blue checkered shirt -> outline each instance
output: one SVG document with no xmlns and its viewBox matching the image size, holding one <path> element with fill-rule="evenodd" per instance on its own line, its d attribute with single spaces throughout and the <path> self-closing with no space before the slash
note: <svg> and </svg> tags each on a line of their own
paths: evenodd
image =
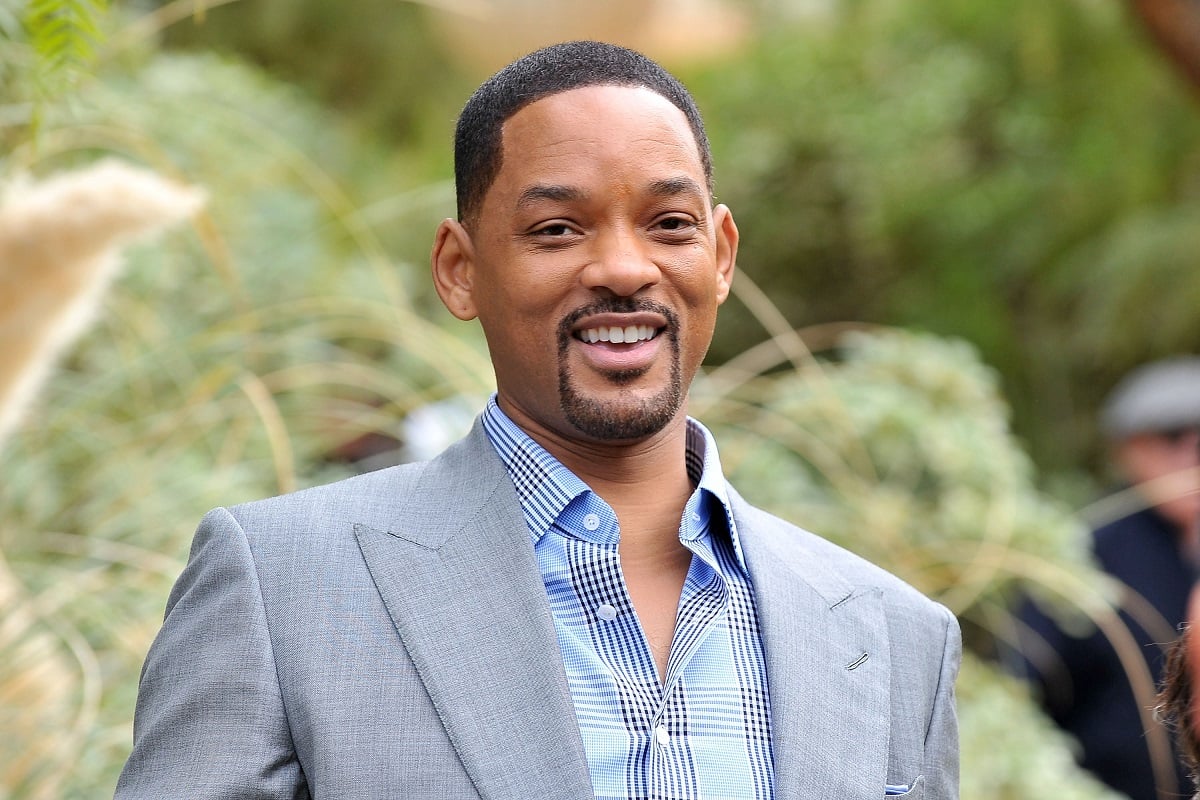
<svg viewBox="0 0 1200 800">
<path fill-rule="evenodd" d="M 521 430 L 500 410 L 493 396 L 483 415 L 483 426 L 514 482 L 547 592 L 596 797 L 602 799 L 719 800 L 773 798 L 773 763 L 767 678 L 752 589 L 728 501 L 723 474 L 711 434 L 695 420 L 688 419 L 686 461 L 695 490 L 685 506 L 678 537 L 694 553 L 680 600 L 665 682 L 660 683 L 651 651 L 639 625 L 620 569 L 618 521 L 612 509 L 583 482 Z"/>
</svg>

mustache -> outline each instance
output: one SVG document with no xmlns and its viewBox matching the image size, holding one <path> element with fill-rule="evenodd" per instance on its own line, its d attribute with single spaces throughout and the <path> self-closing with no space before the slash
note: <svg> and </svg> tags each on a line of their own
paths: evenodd
<svg viewBox="0 0 1200 800">
<path fill-rule="evenodd" d="M 668 320 L 667 331 L 672 334 L 678 328 L 678 317 L 670 308 L 660 303 L 644 298 L 613 297 L 600 300 L 574 310 L 562 319 L 558 327 L 560 342 L 570 338 L 572 329 L 579 320 L 590 315 L 606 313 L 623 313 L 650 312 L 659 314 Z"/>
</svg>

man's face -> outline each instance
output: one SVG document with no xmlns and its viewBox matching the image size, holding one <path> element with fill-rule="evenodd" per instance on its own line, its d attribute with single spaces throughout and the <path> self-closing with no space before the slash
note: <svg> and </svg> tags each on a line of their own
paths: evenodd
<svg viewBox="0 0 1200 800">
<path fill-rule="evenodd" d="M 503 127 L 501 168 L 470 231 L 457 294 L 441 293 L 451 311 L 463 318 L 480 317 L 494 364 L 501 407 L 523 428 L 559 441 L 627 442 L 642 440 L 682 420 L 686 391 L 711 341 L 718 306 L 727 295 L 736 253 L 737 229 L 725 206 L 711 207 L 698 147 L 683 113 L 660 95 L 642 88 L 595 86 L 544 97 L 511 117 Z M 435 249 L 435 279 L 443 236 Z"/>
<path fill-rule="evenodd" d="M 1162 515 L 1181 530 L 1195 530 L 1200 524 L 1200 477 L 1197 472 L 1200 468 L 1200 430 L 1185 429 L 1168 434 L 1148 433 L 1129 437 L 1118 446 L 1117 458 L 1128 479 L 1135 484 L 1144 484 L 1142 490 Z"/>
</svg>

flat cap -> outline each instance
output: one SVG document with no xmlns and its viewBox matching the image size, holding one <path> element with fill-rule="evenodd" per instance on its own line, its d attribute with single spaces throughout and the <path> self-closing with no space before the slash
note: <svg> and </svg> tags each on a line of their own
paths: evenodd
<svg viewBox="0 0 1200 800">
<path fill-rule="evenodd" d="M 1200 356 L 1180 356 L 1148 364 L 1136 369 L 1123 378 L 1108 397 L 1101 414 L 1101 428 L 1110 439 L 1119 439 L 1138 434 L 1164 432 L 1193 427 L 1200 428 Z"/>
</svg>

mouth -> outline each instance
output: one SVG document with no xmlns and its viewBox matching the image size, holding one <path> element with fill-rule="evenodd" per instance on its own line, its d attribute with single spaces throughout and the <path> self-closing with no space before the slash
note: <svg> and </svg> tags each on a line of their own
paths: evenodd
<svg viewBox="0 0 1200 800">
<path fill-rule="evenodd" d="M 586 344 L 594 344 L 602 342 L 615 344 L 634 343 L 649 341 L 657 337 L 664 329 L 648 325 L 642 324 L 625 326 L 615 325 L 599 326 L 583 328 L 573 333 L 574 338 Z"/>
<path fill-rule="evenodd" d="M 593 371 L 613 380 L 619 376 L 624 381 L 648 372 L 663 354 L 663 343 L 672 341 L 671 331 L 677 327 L 677 320 L 670 309 L 660 304 L 643 301 L 639 303 L 627 302 L 609 302 L 580 309 L 563 320 L 560 330 L 560 353 L 565 358 L 570 350 Z"/>
</svg>

